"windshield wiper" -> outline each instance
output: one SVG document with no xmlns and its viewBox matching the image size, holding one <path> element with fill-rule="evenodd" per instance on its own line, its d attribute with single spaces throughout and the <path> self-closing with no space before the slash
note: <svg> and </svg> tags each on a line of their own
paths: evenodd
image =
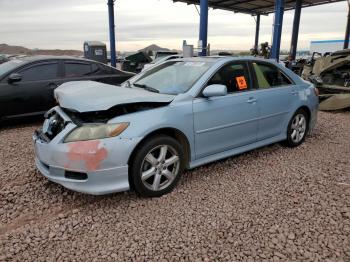
<svg viewBox="0 0 350 262">
<path fill-rule="evenodd" d="M 159 90 L 152 87 L 148 86 L 144 84 L 140 84 L 134 83 L 133 85 L 137 87 L 139 87 L 145 89 L 145 90 L 157 93 L 159 93 Z"/>
</svg>

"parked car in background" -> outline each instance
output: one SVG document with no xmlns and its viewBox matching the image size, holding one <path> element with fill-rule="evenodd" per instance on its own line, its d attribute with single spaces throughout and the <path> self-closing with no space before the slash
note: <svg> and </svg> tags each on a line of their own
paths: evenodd
<svg viewBox="0 0 350 262">
<path fill-rule="evenodd" d="M 182 58 L 182 55 L 178 54 L 174 54 L 176 55 L 171 55 L 163 57 L 156 59 L 149 63 L 144 65 L 143 69 L 141 70 L 143 71 L 148 69 L 154 66 L 166 61 L 175 59 L 180 58 Z"/>
<path fill-rule="evenodd" d="M 175 51 L 157 51 L 155 55 L 155 59 L 154 60 L 160 59 L 171 55 L 176 55 L 179 53 Z"/>
<path fill-rule="evenodd" d="M 4 55 L 0 55 L 0 64 L 4 63 L 8 61 L 9 61 L 8 56 Z"/>
<path fill-rule="evenodd" d="M 120 84 L 134 75 L 133 73 L 121 71 L 109 66 L 93 61 L 85 59 L 72 57 L 35 56 L 11 60 L 0 65 L 0 119 L 39 114 L 41 114 L 45 112 L 56 104 L 53 94 L 55 89 L 60 85 L 68 81 L 89 80 L 115 85 Z"/>
<path fill-rule="evenodd" d="M 291 147 L 295 147 L 302 144 L 308 132 L 315 126 L 318 107 L 317 89 L 310 83 L 305 81 L 289 70 L 275 62 L 256 58 L 204 57 L 170 60 L 141 73 L 117 87 L 93 82 L 70 82 L 59 87 L 55 92 L 59 105 L 48 112 L 42 129 L 34 133 L 36 164 L 41 173 L 49 179 L 70 189 L 91 194 L 104 194 L 127 190 L 132 187 L 142 196 L 160 196 L 171 191 L 179 180 L 184 169 L 196 167 L 217 160 L 280 141 Z"/>
</svg>

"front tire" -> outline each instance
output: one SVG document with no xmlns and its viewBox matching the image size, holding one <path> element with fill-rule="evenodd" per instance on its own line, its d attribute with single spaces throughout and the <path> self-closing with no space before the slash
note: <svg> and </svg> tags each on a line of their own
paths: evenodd
<svg viewBox="0 0 350 262">
<path fill-rule="evenodd" d="M 147 140 L 138 148 L 131 165 L 130 174 L 133 185 L 136 192 L 145 197 L 159 197 L 172 191 L 179 180 L 184 168 L 184 153 L 181 144 L 171 137 L 162 135 L 163 136 L 153 137 Z"/>
<path fill-rule="evenodd" d="M 305 110 L 301 109 L 299 109 L 293 116 L 289 123 L 287 131 L 287 139 L 285 142 L 286 146 L 291 147 L 296 147 L 303 143 L 308 132 L 309 128 L 309 119 L 308 115 Z"/>
</svg>

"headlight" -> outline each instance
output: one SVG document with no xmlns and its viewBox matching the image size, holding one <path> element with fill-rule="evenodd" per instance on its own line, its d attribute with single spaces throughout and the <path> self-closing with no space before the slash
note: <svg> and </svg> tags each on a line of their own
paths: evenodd
<svg viewBox="0 0 350 262">
<path fill-rule="evenodd" d="M 129 126 L 129 123 L 118 123 L 116 124 L 106 124 L 86 125 L 79 127 L 75 129 L 70 133 L 68 134 L 64 140 L 65 143 L 69 142 L 80 141 L 91 140 L 100 139 L 118 136 L 120 134 Z"/>
</svg>

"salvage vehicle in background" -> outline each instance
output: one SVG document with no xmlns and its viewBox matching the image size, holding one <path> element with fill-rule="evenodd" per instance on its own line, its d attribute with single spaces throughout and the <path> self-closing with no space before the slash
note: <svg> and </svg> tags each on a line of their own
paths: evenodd
<svg viewBox="0 0 350 262">
<path fill-rule="evenodd" d="M 184 170 L 280 141 L 291 147 L 299 146 L 316 123 L 318 104 L 317 92 L 314 86 L 276 62 L 254 58 L 211 57 L 177 59 L 165 62 L 139 74 L 119 86 L 114 86 L 86 81 L 66 83 L 56 89 L 55 95 L 60 105 L 47 112 L 42 129 L 37 130 L 33 136 L 36 156 L 36 165 L 40 172 L 50 180 L 72 190 L 92 194 L 104 194 L 122 191 L 133 188 L 142 196 L 160 196 L 171 191 L 175 186 Z"/>
<path fill-rule="evenodd" d="M 150 68 L 155 66 L 156 65 L 164 62 L 167 61 L 179 58 L 182 58 L 182 55 L 178 54 L 173 54 L 175 55 L 171 55 L 163 57 L 156 59 L 149 63 L 144 65 L 142 71 L 144 71 Z"/>
<path fill-rule="evenodd" d="M 42 114 L 54 106 L 56 102 L 53 95 L 54 89 L 63 83 L 70 81 L 85 80 L 89 80 L 116 85 L 121 83 L 133 76 L 133 73 L 125 72 L 121 71 L 109 66 L 90 60 L 72 57 L 50 56 L 33 56 L 11 60 L 0 65 L 0 119 L 39 114 Z"/>
<path fill-rule="evenodd" d="M 305 65 L 301 76 L 306 80 L 310 81 L 315 84 L 320 91 L 320 110 L 329 111 L 350 108 L 350 48 L 345 50 L 341 50 L 333 53 L 327 53 L 323 55 L 319 53 L 313 53 L 311 60 Z"/>
<path fill-rule="evenodd" d="M 9 61 L 8 56 L 4 55 L 0 55 L 0 64 L 4 63 L 8 61 Z"/>
</svg>

